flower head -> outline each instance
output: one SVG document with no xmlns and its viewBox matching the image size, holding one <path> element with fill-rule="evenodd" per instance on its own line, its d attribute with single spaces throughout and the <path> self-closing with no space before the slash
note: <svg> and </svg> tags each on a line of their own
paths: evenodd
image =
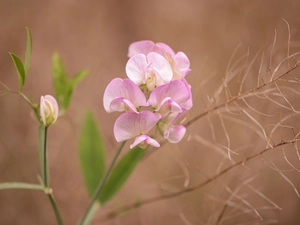
<svg viewBox="0 0 300 225">
<path fill-rule="evenodd" d="M 175 53 L 169 46 L 163 43 L 156 43 L 147 40 L 132 43 L 129 47 L 128 57 L 130 57 L 126 65 L 126 72 L 128 79 L 115 78 L 110 82 L 105 90 L 103 100 L 104 107 L 107 112 L 114 112 L 112 111 L 124 112 L 117 119 L 114 125 L 114 135 L 117 141 L 120 142 L 135 138 L 130 148 L 137 146 L 143 148 L 149 145 L 156 147 L 161 146 L 156 140 L 148 134 L 154 127 L 166 139 L 172 143 L 177 143 L 182 140 L 186 132 L 186 128 L 182 125 L 175 124 L 179 118 L 192 107 L 193 103 L 191 89 L 191 87 L 184 77 L 190 72 L 190 62 L 187 56 L 182 52 Z M 144 110 L 143 107 L 149 107 Z"/>
<path fill-rule="evenodd" d="M 58 116 L 59 108 L 56 99 L 50 95 L 44 95 L 46 96 L 41 96 L 40 101 L 40 113 L 41 119 L 44 125 L 48 127 L 49 126 L 53 124 L 57 120 Z"/>
</svg>

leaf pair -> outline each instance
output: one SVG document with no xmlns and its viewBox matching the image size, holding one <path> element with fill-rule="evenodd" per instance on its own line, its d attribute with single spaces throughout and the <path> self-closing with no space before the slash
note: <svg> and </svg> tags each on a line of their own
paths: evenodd
<svg viewBox="0 0 300 225">
<path fill-rule="evenodd" d="M 74 89 L 81 80 L 87 75 L 88 71 L 87 69 L 84 69 L 77 73 L 74 77 L 70 78 L 68 76 L 65 70 L 63 62 L 58 53 L 54 53 L 52 59 L 52 65 L 53 81 L 56 97 L 58 101 L 60 108 L 61 111 L 65 111 L 68 107 L 71 99 L 72 94 Z"/>
<path fill-rule="evenodd" d="M 30 31 L 26 26 L 27 33 L 27 37 L 26 52 L 25 54 L 24 65 L 21 59 L 16 55 L 12 53 L 10 53 L 11 56 L 18 74 L 19 82 L 19 91 L 22 92 L 22 89 L 25 83 L 29 69 L 31 53 L 32 51 L 32 39 Z"/>
<path fill-rule="evenodd" d="M 87 190 L 91 198 L 104 174 L 105 170 L 105 150 L 104 143 L 101 137 L 96 121 L 91 113 L 87 113 L 86 115 L 84 124 L 81 133 L 79 141 L 79 151 L 80 161 L 85 183 Z M 145 150 L 138 147 L 135 147 L 124 155 L 122 159 L 118 163 L 112 171 L 110 176 L 104 186 L 103 189 L 98 198 L 98 201 L 102 204 L 106 203 L 109 200 L 117 193 L 124 184 L 134 169 L 137 164 L 143 156 L 145 152 Z"/>
</svg>

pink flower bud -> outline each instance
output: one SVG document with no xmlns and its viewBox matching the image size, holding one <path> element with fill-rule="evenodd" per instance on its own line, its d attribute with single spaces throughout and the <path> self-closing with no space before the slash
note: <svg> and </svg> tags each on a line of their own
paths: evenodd
<svg viewBox="0 0 300 225">
<path fill-rule="evenodd" d="M 50 95 L 44 95 L 46 96 L 41 96 L 40 103 L 40 113 L 41 119 L 44 125 L 48 127 L 49 126 L 53 124 L 57 120 L 58 116 L 59 108 L 56 99 Z"/>
</svg>

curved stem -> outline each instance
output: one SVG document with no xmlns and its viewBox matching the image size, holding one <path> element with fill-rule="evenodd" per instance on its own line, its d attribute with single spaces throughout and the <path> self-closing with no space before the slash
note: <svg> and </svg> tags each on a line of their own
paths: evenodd
<svg viewBox="0 0 300 225">
<path fill-rule="evenodd" d="M 95 191 L 91 201 L 84 215 L 78 225 L 84 225 L 93 207 L 93 206 L 101 192 L 106 181 L 109 175 L 115 164 L 118 157 L 121 152 L 121 151 L 124 146 L 126 141 L 124 141 L 120 146 L 115 155 L 108 169 L 105 173 L 103 177 L 99 183 L 96 190 Z"/>
</svg>

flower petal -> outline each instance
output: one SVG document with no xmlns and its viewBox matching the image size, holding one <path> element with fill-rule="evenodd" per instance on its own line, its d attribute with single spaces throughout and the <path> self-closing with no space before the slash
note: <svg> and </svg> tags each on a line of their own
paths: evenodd
<svg viewBox="0 0 300 225">
<path fill-rule="evenodd" d="M 156 45 L 160 47 L 161 47 L 166 51 L 169 53 L 170 53 L 170 55 L 174 56 L 175 54 L 175 53 L 171 47 L 164 43 L 160 42 L 156 43 Z"/>
<path fill-rule="evenodd" d="M 151 145 L 155 147 L 160 147 L 160 145 L 156 140 L 152 138 L 147 135 L 141 135 L 137 137 L 136 136 L 134 143 L 130 145 L 130 147 L 131 149 L 140 144 L 144 145 L 143 144 L 143 142 L 148 145 Z"/>
<path fill-rule="evenodd" d="M 145 75 L 145 70 L 143 70 L 147 67 L 147 63 L 146 56 L 143 54 L 136 54 L 129 59 L 126 65 L 126 73 L 128 77 L 128 78 L 138 85 L 140 85 L 144 83 L 146 78 Z"/>
<path fill-rule="evenodd" d="M 126 106 L 126 105 L 134 111 L 137 112 L 136 108 L 140 107 L 141 106 L 147 106 L 146 98 L 144 94 L 138 86 L 132 81 L 128 79 L 114 78 L 108 85 L 105 90 L 103 100 L 104 107 L 107 112 L 120 111 L 125 111 L 127 107 Z"/>
<path fill-rule="evenodd" d="M 186 54 L 182 52 L 178 52 L 174 57 L 175 60 L 178 67 L 180 71 L 187 71 L 189 69 L 190 65 L 190 61 L 186 55 Z"/>
<path fill-rule="evenodd" d="M 147 56 L 148 63 L 151 63 L 152 68 L 154 68 L 160 75 L 165 83 L 170 82 L 173 77 L 173 73 L 172 68 L 168 61 L 161 55 L 157 53 L 153 52 L 150 52 Z"/>
<path fill-rule="evenodd" d="M 128 57 L 131 57 L 137 54 L 142 54 L 146 55 L 150 52 L 154 50 L 153 49 L 155 45 L 155 43 L 149 40 L 144 40 L 136 42 L 130 44 L 128 51 Z"/>
<path fill-rule="evenodd" d="M 124 113 L 118 117 L 114 125 L 114 133 L 115 137 L 118 142 L 124 141 L 140 135 L 142 134 L 146 134 L 154 127 L 161 117 L 159 114 L 155 114 L 149 111 L 145 110 L 137 114 L 133 112 L 128 112 Z"/>
<path fill-rule="evenodd" d="M 187 86 L 187 84 L 180 80 L 173 80 L 173 81 L 158 87 L 153 90 L 150 95 L 148 100 L 148 104 L 152 106 L 157 111 L 162 106 L 163 100 L 164 102 L 166 98 L 168 98 L 175 102 L 180 106 L 186 104 L 186 102 L 190 97 L 190 90 Z"/>
<path fill-rule="evenodd" d="M 169 142 L 173 143 L 177 143 L 181 141 L 184 136 L 186 132 L 186 128 L 185 127 L 181 125 L 179 125 L 175 126 L 170 127 L 170 129 L 166 130 L 165 134 L 164 135 L 164 136 Z"/>
</svg>

